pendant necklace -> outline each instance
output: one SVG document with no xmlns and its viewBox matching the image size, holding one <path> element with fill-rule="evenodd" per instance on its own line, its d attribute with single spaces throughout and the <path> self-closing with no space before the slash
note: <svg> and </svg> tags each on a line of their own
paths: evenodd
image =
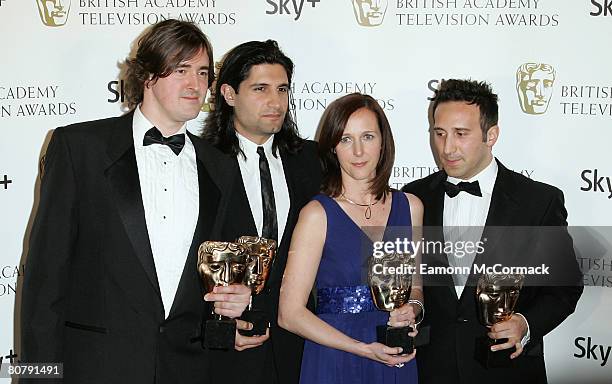
<svg viewBox="0 0 612 384">
<path fill-rule="evenodd" d="M 371 217 L 371 207 L 379 202 L 378 201 L 377 199 L 374 203 L 363 204 L 357 203 L 353 201 L 348 198 L 342 192 L 341 196 L 344 200 L 351 204 L 362 207 L 367 207 L 365 211 L 365 218 L 369 220 Z"/>
</svg>

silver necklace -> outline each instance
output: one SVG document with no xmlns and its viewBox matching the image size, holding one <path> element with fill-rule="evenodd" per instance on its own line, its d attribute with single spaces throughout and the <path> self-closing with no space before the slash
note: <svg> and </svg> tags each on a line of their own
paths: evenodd
<svg viewBox="0 0 612 384">
<path fill-rule="evenodd" d="M 344 200 L 351 204 L 362 207 L 367 207 L 365 211 L 365 218 L 369 220 L 371 217 L 371 207 L 376 204 L 377 204 L 379 200 L 377 200 L 373 203 L 363 204 L 357 203 L 348 198 L 342 192 L 341 196 Z"/>
</svg>

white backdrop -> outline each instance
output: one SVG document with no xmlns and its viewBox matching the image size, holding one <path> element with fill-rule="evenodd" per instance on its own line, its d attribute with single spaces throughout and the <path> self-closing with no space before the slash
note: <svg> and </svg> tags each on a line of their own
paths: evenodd
<svg viewBox="0 0 612 384">
<path fill-rule="evenodd" d="M 384 108 L 393 127 L 397 145 L 397 159 L 392 182 L 396 187 L 437 170 L 429 147 L 427 109 L 432 90 L 440 79 L 453 77 L 489 80 L 500 97 L 501 136 L 493 152 L 509 167 L 535 179 L 553 184 L 564 190 L 571 226 L 609 226 L 612 213 L 612 168 L 607 155 L 612 137 L 612 81 L 610 43 L 612 28 L 612 2 L 599 0 L 247 0 L 0 0 L 0 245 L 0 359 L 19 359 L 14 315 L 23 268 L 28 232 L 35 201 L 39 160 L 53 127 L 120 114 L 118 64 L 129 53 L 133 40 L 149 24 L 168 17 L 196 20 L 212 41 L 217 59 L 233 46 L 248 40 L 276 39 L 297 66 L 293 88 L 301 134 L 312 138 L 323 110 L 330 101 L 349 92 L 360 91 L 374 95 Z M 578 228 L 573 232 L 583 261 L 591 269 L 584 279 L 588 286 L 575 313 L 546 339 L 546 360 L 551 383 L 612 383 L 612 359 L 604 360 L 612 347 L 609 320 L 612 316 L 612 258 L 609 243 L 610 228 Z M 556 70 L 554 80 L 531 83 L 534 94 L 544 93 L 546 112 L 536 115 L 520 108 L 516 71 L 524 63 L 548 64 Z M 358 2 L 381 7 L 370 19 L 362 17 Z M 192 121 L 189 127 L 197 131 L 200 121 Z"/>
</svg>

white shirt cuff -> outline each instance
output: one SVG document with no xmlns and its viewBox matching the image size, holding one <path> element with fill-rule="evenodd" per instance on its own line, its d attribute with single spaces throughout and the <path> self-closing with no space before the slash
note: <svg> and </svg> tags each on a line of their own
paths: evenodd
<svg viewBox="0 0 612 384">
<path fill-rule="evenodd" d="M 524 349 L 526 345 L 529 342 L 530 338 L 530 331 L 529 324 L 527 320 L 524 315 L 523 315 L 519 313 L 515 313 L 520 316 L 524 319 L 524 320 L 527 326 L 527 331 L 525 335 L 521 340 L 521 344 Z"/>
</svg>

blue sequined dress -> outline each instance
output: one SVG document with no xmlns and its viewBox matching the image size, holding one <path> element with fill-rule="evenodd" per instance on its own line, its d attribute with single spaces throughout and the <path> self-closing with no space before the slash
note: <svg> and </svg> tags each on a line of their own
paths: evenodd
<svg viewBox="0 0 612 384">
<path fill-rule="evenodd" d="M 313 198 L 320 202 L 325 210 L 327 218 L 327 232 L 321 260 L 316 278 L 317 296 L 317 316 L 337 329 L 355 339 L 368 343 L 376 341 L 376 326 L 388 322 L 388 313 L 377 310 L 373 304 L 369 288 L 366 284 L 367 256 L 372 255 L 372 244 L 365 234 L 331 197 L 320 194 Z M 408 363 L 403 368 L 392 367 L 342 351 L 317 344 L 307 340 L 304 347 L 300 384 L 368 384 L 372 383 L 391 384 L 408 384 L 417 383 L 417 373 L 415 359 Z M 394 190 L 384 239 L 393 241 L 398 237 L 411 239 L 411 226 L 410 207 L 404 194 Z"/>
</svg>

